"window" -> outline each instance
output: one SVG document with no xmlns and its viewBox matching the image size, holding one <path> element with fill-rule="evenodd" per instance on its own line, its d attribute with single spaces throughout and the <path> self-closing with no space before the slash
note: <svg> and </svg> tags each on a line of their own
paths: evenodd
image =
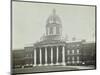
<svg viewBox="0 0 100 75">
<path fill-rule="evenodd" d="M 74 54 L 74 50 L 72 50 L 72 54 Z"/>
<path fill-rule="evenodd" d="M 76 62 L 79 63 L 79 61 Z"/>
<path fill-rule="evenodd" d="M 72 60 L 73 65 L 75 63 L 75 59 L 73 55 Z"/>
<path fill-rule="evenodd" d="M 72 61 L 74 61 L 74 55 L 72 58 Z"/>
<path fill-rule="evenodd" d="M 68 49 L 67 54 L 70 54 L 70 50 L 69 51 Z"/>
<path fill-rule="evenodd" d="M 70 62 L 71 61 L 67 61 L 68 65 Z"/>
<path fill-rule="evenodd" d="M 77 56 L 77 63 L 79 63 L 79 56 Z"/>
<path fill-rule="evenodd" d="M 77 49 L 77 54 L 79 54 L 79 49 Z"/>
<path fill-rule="evenodd" d="M 70 61 L 70 57 L 67 58 L 67 62 L 69 65 Z"/>
<path fill-rule="evenodd" d="M 70 60 L 70 57 L 68 57 L 67 60 Z"/>
<path fill-rule="evenodd" d="M 75 62 L 76 61 L 72 61 L 73 65 Z"/>
<path fill-rule="evenodd" d="M 56 34 L 56 27 L 53 28 L 53 33 Z"/>
<path fill-rule="evenodd" d="M 79 60 L 79 56 L 77 56 L 77 60 Z"/>
</svg>

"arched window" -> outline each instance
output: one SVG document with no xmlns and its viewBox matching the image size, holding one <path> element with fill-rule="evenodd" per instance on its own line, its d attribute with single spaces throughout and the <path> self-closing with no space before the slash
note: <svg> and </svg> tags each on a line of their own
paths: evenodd
<svg viewBox="0 0 100 75">
<path fill-rule="evenodd" d="M 53 27 L 53 34 L 56 34 L 56 27 Z"/>
</svg>

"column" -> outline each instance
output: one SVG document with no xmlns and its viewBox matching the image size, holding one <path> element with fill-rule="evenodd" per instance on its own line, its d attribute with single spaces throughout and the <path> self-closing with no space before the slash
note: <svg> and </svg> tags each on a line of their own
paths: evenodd
<svg viewBox="0 0 100 75">
<path fill-rule="evenodd" d="M 57 54 L 56 58 L 57 58 L 56 64 L 58 65 L 58 60 L 59 56 L 58 52 L 59 54 L 59 50 L 57 46 Z"/>
<path fill-rule="evenodd" d="M 43 65 L 42 64 L 42 52 L 40 47 L 40 62 L 39 66 Z"/>
<path fill-rule="evenodd" d="M 47 48 L 45 46 L 45 65 L 47 65 Z"/>
<path fill-rule="evenodd" d="M 62 50 L 62 64 L 65 65 L 65 47 L 63 45 Z"/>
<path fill-rule="evenodd" d="M 34 49 L 34 66 L 36 66 L 36 49 Z"/>
<path fill-rule="evenodd" d="M 53 48 L 51 46 L 51 65 L 53 65 Z"/>
</svg>

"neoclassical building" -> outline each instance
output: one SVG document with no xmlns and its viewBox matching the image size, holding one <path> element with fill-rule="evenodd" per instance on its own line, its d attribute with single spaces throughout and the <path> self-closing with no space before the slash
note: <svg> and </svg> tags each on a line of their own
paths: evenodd
<svg viewBox="0 0 100 75">
<path fill-rule="evenodd" d="M 14 65 L 15 66 L 16 66 L 20 65 L 25 67 L 29 66 L 33 67 L 34 66 L 41 66 L 56 65 L 60 65 L 64 66 L 71 65 L 95 65 L 96 61 L 95 57 L 96 55 L 95 42 L 87 42 L 84 40 L 76 41 L 75 39 L 71 41 L 64 41 L 62 38 L 62 23 L 60 18 L 57 14 L 55 9 L 53 9 L 52 15 L 49 16 L 46 22 L 46 26 L 45 28 L 46 32 L 45 36 L 43 36 L 41 41 L 34 43 L 33 46 L 24 47 L 23 53 L 25 54 L 20 58 L 24 59 L 22 61 L 18 60 L 18 56 L 17 58 L 17 61 L 16 58 L 13 59 Z M 17 62 L 15 61 L 21 62 L 25 62 L 21 64 L 19 63 L 15 63 Z"/>
<path fill-rule="evenodd" d="M 39 65 L 52 65 L 56 64 L 57 65 L 62 64 L 60 65 L 65 65 L 65 50 L 66 42 L 61 39 L 62 35 L 62 26 L 60 18 L 56 13 L 56 11 L 54 8 L 52 15 L 49 16 L 46 23 L 46 35 L 44 36 L 40 42 L 35 43 L 33 49 L 34 47 L 33 54 L 32 54 L 34 58 L 33 62 L 34 60 L 33 64 L 34 62 L 34 66 Z M 25 49 L 27 50 L 26 47 Z"/>
</svg>

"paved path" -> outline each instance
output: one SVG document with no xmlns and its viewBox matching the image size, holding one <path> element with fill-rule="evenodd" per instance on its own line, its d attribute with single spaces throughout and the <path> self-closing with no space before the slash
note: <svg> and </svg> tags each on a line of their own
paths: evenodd
<svg viewBox="0 0 100 75">
<path fill-rule="evenodd" d="M 79 70 L 82 69 L 80 70 L 85 69 L 94 69 L 94 66 L 34 66 L 36 67 L 29 68 L 25 68 L 21 69 L 23 68 L 18 69 L 14 69 L 13 72 L 16 73 L 32 73 L 43 72 L 47 72 L 60 71 L 69 71 L 73 70 L 71 71 L 75 70 Z"/>
</svg>

